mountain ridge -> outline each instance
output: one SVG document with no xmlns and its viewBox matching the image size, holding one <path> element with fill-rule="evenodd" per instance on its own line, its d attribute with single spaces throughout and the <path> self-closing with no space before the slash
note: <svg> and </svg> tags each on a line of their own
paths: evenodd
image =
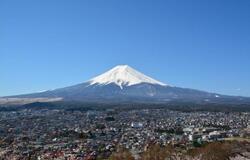
<svg viewBox="0 0 250 160">
<path fill-rule="evenodd" d="M 140 72 L 127 65 L 119 65 L 106 72 L 83 83 L 71 86 L 43 92 L 27 94 L 24 95 L 10 96 L 6 98 L 32 98 L 30 99 L 44 98 L 60 100 L 65 101 L 81 101 L 102 102 L 107 101 L 111 102 L 120 101 L 134 102 L 138 101 L 153 102 L 162 102 L 166 103 L 172 101 L 179 101 L 212 103 L 250 103 L 250 98 L 248 98 L 237 96 L 229 96 L 192 89 L 186 88 L 177 87 L 163 83 L 143 74 Z"/>
<path fill-rule="evenodd" d="M 168 86 L 167 85 L 148 76 L 147 76 L 127 65 L 118 65 L 110 70 L 98 76 L 93 78 L 89 81 L 90 85 L 97 84 L 104 85 L 108 84 L 113 83 L 117 84 L 122 90 L 123 86 L 129 86 L 141 83 L 147 83 L 156 84 L 164 86 Z"/>
</svg>

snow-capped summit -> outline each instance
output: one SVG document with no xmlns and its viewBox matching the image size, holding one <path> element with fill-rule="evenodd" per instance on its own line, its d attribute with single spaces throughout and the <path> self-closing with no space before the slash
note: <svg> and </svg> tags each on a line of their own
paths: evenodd
<svg viewBox="0 0 250 160">
<path fill-rule="evenodd" d="M 147 76 L 137 71 L 131 67 L 127 65 L 118 65 L 110 70 L 94 78 L 89 81 L 92 86 L 94 84 L 105 85 L 113 83 L 119 86 L 122 90 L 123 86 L 130 86 L 142 83 L 146 83 L 155 84 L 163 86 L 167 86 L 167 85 L 154 79 Z"/>
<path fill-rule="evenodd" d="M 43 92 L 12 96 L 6 97 L 2 100 L 0 98 L 0 105 L 2 101 L 5 105 L 7 97 L 7 103 L 12 103 L 16 105 L 17 101 L 16 100 L 22 101 L 22 104 L 26 103 L 37 102 L 65 101 L 99 102 L 120 103 L 134 103 L 132 102 L 141 103 L 150 103 L 159 102 L 163 103 L 186 102 L 190 103 L 191 102 L 199 104 L 204 103 L 215 103 L 250 104 L 250 98 L 240 97 L 227 96 L 215 93 L 211 93 L 192 89 L 178 87 L 167 85 L 154 79 L 147 76 L 139 72 L 127 65 L 119 65 L 110 70 L 105 73 L 90 80 L 89 81 L 71 86 L 56 89 Z M 12 102 L 10 102 L 10 98 L 12 98 Z"/>
</svg>

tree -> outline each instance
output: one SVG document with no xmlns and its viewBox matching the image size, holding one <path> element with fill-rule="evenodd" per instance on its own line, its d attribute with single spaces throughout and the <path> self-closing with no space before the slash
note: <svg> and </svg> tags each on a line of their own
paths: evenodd
<svg viewBox="0 0 250 160">
<path fill-rule="evenodd" d="M 229 160 L 232 153 L 232 145 L 231 145 L 228 143 L 214 142 L 209 144 L 203 149 L 202 160 Z"/>
<path fill-rule="evenodd" d="M 214 143 L 210 143 L 200 148 L 198 148 L 192 149 L 187 152 L 187 155 L 191 157 L 193 159 L 197 158 L 203 160 L 229 160 L 233 153 L 232 148 L 233 150 L 233 145 L 227 142 L 212 142 Z"/>
<path fill-rule="evenodd" d="M 110 158 L 110 160 L 134 160 L 134 158 L 130 152 L 128 151 L 130 150 L 124 149 L 119 149 L 119 151 L 112 154 Z"/>
<path fill-rule="evenodd" d="M 144 160 L 164 160 L 166 159 L 173 160 L 177 159 L 177 153 L 174 148 L 170 145 L 162 147 L 158 144 L 154 144 L 154 145 L 149 146 L 147 150 L 148 151 L 145 151 L 142 155 L 141 159 Z"/>
</svg>

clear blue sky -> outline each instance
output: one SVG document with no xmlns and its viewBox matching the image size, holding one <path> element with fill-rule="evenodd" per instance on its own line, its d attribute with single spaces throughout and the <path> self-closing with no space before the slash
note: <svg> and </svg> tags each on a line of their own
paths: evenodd
<svg viewBox="0 0 250 160">
<path fill-rule="evenodd" d="M 4 0 L 0 0 L 0 96 L 33 92 L 67 86 L 85 81 L 119 64 L 127 64 L 152 77 L 166 83 L 177 86 L 191 88 L 232 95 L 250 96 L 250 0 L 244 0 L 123 0 Z"/>
</svg>

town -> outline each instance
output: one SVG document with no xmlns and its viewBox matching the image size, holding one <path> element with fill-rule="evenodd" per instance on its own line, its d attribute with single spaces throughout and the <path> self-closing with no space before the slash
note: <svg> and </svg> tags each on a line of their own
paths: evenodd
<svg viewBox="0 0 250 160">
<path fill-rule="evenodd" d="M 71 111 L 55 109 L 51 110 L 47 109 L 40 109 L 36 110 L 28 109 L 13 111 L 0 112 L 0 159 L 72 159 L 82 159 L 86 160 L 103 159 L 108 159 L 121 148 L 128 150 L 135 159 L 140 159 L 142 153 L 146 151 L 150 144 L 157 144 L 161 146 L 165 146 L 169 145 L 181 147 L 186 150 L 191 149 L 206 143 L 222 141 L 228 141 L 232 139 L 247 139 L 250 135 L 250 112 L 211 112 L 207 111 L 187 112 L 175 111 L 167 109 L 150 109 L 134 109 L 119 111 L 115 109 L 81 111 L 75 110 Z"/>
</svg>

